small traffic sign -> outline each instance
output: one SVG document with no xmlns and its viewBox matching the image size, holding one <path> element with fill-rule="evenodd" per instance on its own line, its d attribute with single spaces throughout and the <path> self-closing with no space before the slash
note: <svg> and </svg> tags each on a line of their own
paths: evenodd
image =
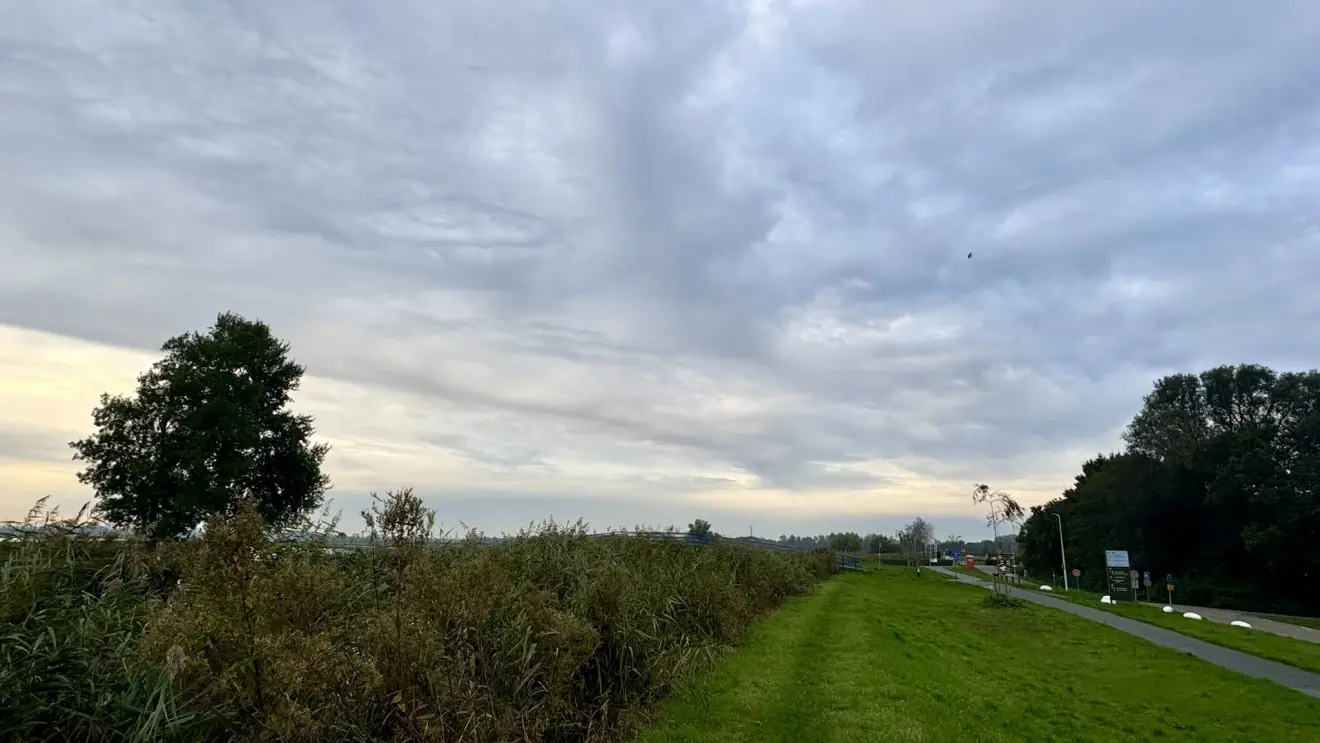
<svg viewBox="0 0 1320 743">
<path fill-rule="evenodd" d="M 1174 586 L 1172 583 L 1168 583 L 1170 584 L 1167 584 L 1167 589 L 1170 593 L 1174 590 Z"/>
<path fill-rule="evenodd" d="M 1079 577 L 1081 572 L 1080 569 L 1074 568 L 1071 572 L 1074 577 Z"/>
<path fill-rule="evenodd" d="M 956 560 L 960 558 L 960 551 L 958 550 L 953 550 L 952 555 L 953 559 Z"/>
<path fill-rule="evenodd" d="M 1152 586 L 1152 581 L 1148 573 L 1146 575 L 1143 581 L 1144 586 L 1148 588 Z"/>
</svg>

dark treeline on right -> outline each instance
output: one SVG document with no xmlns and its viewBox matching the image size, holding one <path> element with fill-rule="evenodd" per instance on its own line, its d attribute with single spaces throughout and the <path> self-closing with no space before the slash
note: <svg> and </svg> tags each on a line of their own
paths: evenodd
<svg viewBox="0 0 1320 743">
<path fill-rule="evenodd" d="M 1084 588 L 1100 589 L 1104 579 L 1104 549 L 1129 550 L 1133 568 L 1152 573 L 1152 598 L 1163 595 L 1165 574 L 1175 576 L 1175 603 L 1320 615 L 1320 376 L 1320 372 L 1280 373 L 1259 365 L 1221 366 L 1198 375 L 1181 374 L 1160 378 L 1123 434 L 1127 451 L 1086 461 L 1074 484 L 1058 499 L 1033 508 L 1018 537 L 1024 565 L 1038 577 L 1060 573 L 1059 531 L 1054 514 L 1061 515 L 1069 569 L 1081 568 Z"/>
</svg>

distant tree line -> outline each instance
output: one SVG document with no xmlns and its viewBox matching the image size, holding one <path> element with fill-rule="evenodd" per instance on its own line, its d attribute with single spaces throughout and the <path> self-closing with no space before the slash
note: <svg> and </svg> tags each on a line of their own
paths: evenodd
<svg viewBox="0 0 1320 743">
<path fill-rule="evenodd" d="M 1081 568 L 1083 586 L 1098 587 L 1102 581 L 1104 549 L 1128 550 L 1134 569 L 1149 571 L 1160 590 L 1168 573 L 1174 575 L 1176 602 L 1313 614 L 1320 613 L 1320 552 L 1311 547 L 1320 531 L 1320 372 L 1279 373 L 1260 365 L 1219 366 L 1200 374 L 1175 374 L 1158 380 L 1124 433 L 1125 450 L 1089 460 L 1063 497 L 1032 508 L 1019 537 L 1022 558 L 1028 568 L 1043 576 L 1060 572 L 1059 515 L 1069 568 Z"/>
<path fill-rule="evenodd" d="M 863 552 L 875 554 L 884 553 L 895 553 L 903 551 L 903 545 L 893 536 L 871 533 L 864 536 L 854 532 L 843 532 L 813 536 L 781 535 L 778 540 L 779 543 L 797 547 L 812 549 L 828 549 L 846 552 Z"/>
<path fill-rule="evenodd" d="M 986 539 L 974 541 L 965 541 L 958 538 L 940 541 L 939 546 L 941 552 L 950 552 L 956 550 L 963 554 L 969 554 L 977 556 L 993 556 L 1001 552 L 1005 554 L 1012 554 L 1016 549 L 1016 534 L 1006 534 L 995 539 Z"/>
<path fill-rule="evenodd" d="M 845 532 L 813 536 L 781 535 L 777 541 L 782 544 L 809 549 L 829 549 L 845 552 L 874 552 L 870 545 L 872 538 L 878 535 L 868 535 L 864 537 L 854 532 Z"/>
<path fill-rule="evenodd" d="M 830 549 L 840 551 L 879 554 L 910 552 L 922 552 L 936 546 L 942 553 L 958 550 L 979 555 L 992 555 L 1001 550 L 1006 553 L 1013 550 L 1015 535 L 1000 536 L 998 543 L 990 539 L 970 542 L 954 534 L 938 541 L 933 537 L 934 529 L 928 521 L 919 518 L 893 535 L 870 533 L 862 536 L 854 531 L 813 536 L 781 535 L 777 541 L 782 544 L 811 549 Z"/>
</svg>

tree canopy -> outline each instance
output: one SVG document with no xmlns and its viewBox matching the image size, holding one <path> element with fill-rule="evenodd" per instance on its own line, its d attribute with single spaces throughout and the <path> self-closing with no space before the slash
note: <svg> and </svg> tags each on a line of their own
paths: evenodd
<svg viewBox="0 0 1320 743">
<path fill-rule="evenodd" d="M 922 551 L 934 543 L 935 527 L 922 517 L 917 517 L 900 532 L 900 541 L 911 551 Z"/>
<path fill-rule="evenodd" d="M 272 526 L 283 525 L 320 506 L 330 481 L 320 470 L 329 445 L 312 443 L 313 423 L 311 416 L 293 414 L 287 408 L 305 370 L 288 357 L 289 346 L 276 338 L 266 324 L 224 312 L 206 333 L 191 332 L 169 339 L 162 347 L 165 356 L 139 377 L 135 397 L 102 395 L 92 414 L 96 433 L 71 444 L 75 460 L 86 464 L 78 480 L 92 486 L 98 498 L 97 511 L 109 522 L 158 538 L 176 536 L 192 530 L 214 512 L 232 512 L 244 498 L 252 498 L 260 515 Z"/>
<path fill-rule="evenodd" d="M 1311 547 L 1320 529 L 1320 371 L 1279 373 L 1259 365 L 1219 366 L 1198 375 L 1178 374 L 1159 379 L 1124 433 L 1126 452 L 1098 456 L 1084 464 L 1072 487 L 1046 505 L 1032 508 L 1018 539 L 1025 564 L 1044 575 L 1060 569 L 1058 529 L 1053 514 L 1061 515 L 1069 566 L 1083 569 L 1082 584 L 1097 587 L 1102 579 L 1104 549 L 1129 550 L 1134 569 L 1150 571 L 1158 586 L 1167 574 L 1175 575 L 1178 601 L 1278 611 L 1320 612 L 1320 553 Z"/>
<path fill-rule="evenodd" d="M 864 539 L 866 551 L 875 554 L 896 552 L 900 550 L 900 546 L 897 540 L 887 535 L 873 533 L 867 535 Z"/>
</svg>

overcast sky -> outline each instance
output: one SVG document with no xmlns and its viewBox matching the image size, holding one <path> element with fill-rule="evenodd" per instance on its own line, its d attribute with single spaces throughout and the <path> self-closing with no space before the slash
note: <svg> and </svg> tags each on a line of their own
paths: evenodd
<svg viewBox="0 0 1320 743">
<path fill-rule="evenodd" d="M 917 513 L 967 537 L 986 533 L 968 494 L 982 480 L 1036 504 L 1058 495 L 1088 456 L 1112 449 L 1155 377 L 1232 362 L 1309 369 L 1320 351 L 1320 7 L 1313 2 L 694 1 L 338 0 L 48 0 L 0 5 L 0 518 L 16 518 L 41 494 L 74 507 L 86 499 L 66 442 L 88 433 L 99 392 L 129 392 L 166 337 L 210 325 L 223 309 L 268 321 L 309 371 L 296 407 L 317 417 L 338 508 L 355 515 L 369 490 L 414 484 L 451 527 L 461 520 L 494 533 L 552 515 L 604 526 L 681 523 L 703 515 L 726 533 L 893 529 Z"/>
</svg>

